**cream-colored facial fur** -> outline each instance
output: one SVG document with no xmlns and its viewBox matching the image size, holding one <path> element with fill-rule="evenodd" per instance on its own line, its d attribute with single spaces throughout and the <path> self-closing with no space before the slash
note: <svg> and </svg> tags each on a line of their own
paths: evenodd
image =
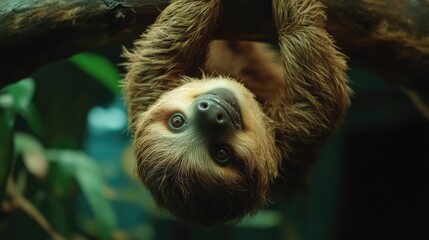
<svg viewBox="0 0 429 240">
<path fill-rule="evenodd" d="M 264 204 L 269 185 L 277 174 L 278 165 L 280 161 L 280 156 L 276 150 L 274 139 L 274 130 L 251 92 L 234 80 L 224 77 L 218 77 L 201 80 L 188 79 L 189 83 L 164 94 L 143 114 L 137 120 L 135 139 L 135 146 L 137 158 L 137 172 L 143 182 L 152 192 L 159 205 L 165 208 L 183 220 L 196 221 L 203 223 L 220 222 L 243 217 L 245 213 L 250 213 Z M 233 92 L 239 102 L 243 125 L 241 130 L 224 139 L 223 143 L 230 146 L 234 153 L 234 161 L 226 166 L 221 166 L 215 163 L 210 154 L 209 148 L 202 137 L 191 128 L 185 131 L 177 133 L 168 128 L 169 118 L 176 113 L 182 113 L 190 124 L 193 118 L 192 105 L 194 100 L 201 95 L 215 88 L 226 88 Z"/>
</svg>

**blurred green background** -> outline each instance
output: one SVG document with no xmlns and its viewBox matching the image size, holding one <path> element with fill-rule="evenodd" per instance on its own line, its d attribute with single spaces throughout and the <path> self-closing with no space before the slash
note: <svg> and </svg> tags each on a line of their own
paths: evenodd
<svg viewBox="0 0 429 240">
<path fill-rule="evenodd" d="M 179 224 L 167 215 L 157 210 L 149 194 L 132 176 L 132 157 L 123 100 L 117 84 L 124 70 L 119 67 L 121 50 L 119 46 L 106 48 L 95 52 L 78 54 L 69 59 L 49 64 L 41 68 L 30 77 L 0 90 L 0 239 L 143 239 L 276 239 L 299 240 L 364 239 L 429 239 L 427 217 L 429 213 L 428 188 L 429 155 L 428 124 L 399 87 L 389 85 L 369 72 L 354 68 L 349 71 L 351 86 L 355 92 L 350 109 L 342 126 L 329 140 L 319 161 L 313 171 L 310 190 L 307 194 L 297 196 L 290 201 L 272 198 L 272 203 L 254 217 L 235 225 L 224 225 L 213 227 L 198 227 Z"/>
</svg>

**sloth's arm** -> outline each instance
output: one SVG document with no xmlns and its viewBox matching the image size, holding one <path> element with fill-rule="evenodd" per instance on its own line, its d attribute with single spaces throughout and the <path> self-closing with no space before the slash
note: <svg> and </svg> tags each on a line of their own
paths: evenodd
<svg viewBox="0 0 429 240">
<path fill-rule="evenodd" d="M 291 145 L 303 145 L 307 144 L 314 145 L 320 144 L 335 128 L 338 122 L 342 117 L 349 103 L 349 89 L 347 85 L 346 65 L 344 57 L 335 47 L 333 41 L 325 30 L 326 16 L 323 7 L 319 1 L 309 0 L 273 0 L 273 15 L 278 29 L 280 50 L 282 57 L 285 81 L 285 87 L 281 101 L 283 110 L 279 110 L 275 105 L 270 115 L 276 115 L 280 113 L 281 122 L 284 136 Z"/>
<path fill-rule="evenodd" d="M 154 24 L 142 35 L 141 39 L 136 42 L 134 50 L 125 54 L 128 59 L 127 67 L 128 71 L 124 81 L 124 90 L 127 97 L 131 127 L 131 131 L 140 112 L 143 112 L 158 99 L 161 94 L 175 88 L 181 84 L 181 75 L 192 76 L 199 74 L 199 68 L 205 59 L 208 44 L 212 37 L 212 33 L 220 11 L 220 0 L 173 0 L 169 6 L 162 12 Z"/>
<path fill-rule="evenodd" d="M 279 191 L 287 196 L 291 196 L 293 192 L 305 190 L 308 185 L 308 174 L 313 164 L 320 154 L 320 150 L 327 138 L 334 130 L 344 114 L 349 103 L 350 91 L 347 84 L 346 66 L 345 57 L 336 49 L 332 40 L 325 30 L 326 20 L 325 9 L 318 0 L 273 0 L 273 14 L 278 30 L 278 38 L 283 68 L 285 86 L 280 93 L 280 98 L 275 101 L 267 103 L 265 107 L 267 114 L 279 124 L 276 130 L 276 139 L 283 158 L 281 174 L 285 177 L 285 181 L 280 179 L 275 186 L 274 192 Z"/>
</svg>

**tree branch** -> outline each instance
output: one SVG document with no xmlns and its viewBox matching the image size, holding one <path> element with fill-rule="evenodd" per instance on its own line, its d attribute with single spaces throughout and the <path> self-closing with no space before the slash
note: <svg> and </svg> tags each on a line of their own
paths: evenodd
<svg viewBox="0 0 429 240">
<path fill-rule="evenodd" d="M 7 192 L 11 200 L 12 204 L 19 208 L 24 212 L 44 229 L 46 233 L 50 236 L 51 239 L 56 240 L 60 240 L 64 239 L 60 234 L 55 231 L 46 219 L 38 209 L 18 191 L 15 186 L 13 179 L 10 176 L 7 183 Z"/>
<path fill-rule="evenodd" d="M 130 42 L 141 34 L 148 25 L 153 22 L 161 10 L 168 4 L 169 0 L 70 0 L 66 1 L 46 0 L 2 0 L 0 4 L 0 65 L 2 69 L 0 87 L 30 74 L 36 69 L 46 63 L 70 56 L 79 52 L 93 49 L 110 44 Z M 429 91 L 429 0 L 410 1 L 406 0 L 356 0 L 352 1 L 332 0 L 321 0 L 328 8 L 328 30 L 334 37 L 339 45 L 350 58 L 352 64 L 366 67 L 375 72 L 388 81 L 414 89 Z M 276 35 L 271 16 L 270 0 L 244 0 L 236 1 L 224 0 L 223 14 L 216 37 L 225 39 L 275 42 Z"/>
<path fill-rule="evenodd" d="M 357 0 L 351 1 L 329 0 L 322 0 L 328 7 L 328 15 L 329 19 L 328 30 L 334 37 L 339 45 L 350 58 L 352 64 L 363 66 L 382 76 L 387 81 L 405 86 L 420 91 L 429 91 L 429 0 L 419 0 L 415 1 L 403 0 Z"/>
</svg>

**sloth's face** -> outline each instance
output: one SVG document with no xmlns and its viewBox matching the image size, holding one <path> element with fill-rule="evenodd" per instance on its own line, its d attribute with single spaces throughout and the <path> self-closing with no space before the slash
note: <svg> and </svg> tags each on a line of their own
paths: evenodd
<svg viewBox="0 0 429 240">
<path fill-rule="evenodd" d="M 217 78 L 206 80 L 195 80 L 162 95 L 160 99 L 138 118 L 135 135 L 135 150 L 137 158 L 137 175 L 151 192 L 157 204 L 168 210 L 181 220 L 205 224 L 230 221 L 255 212 L 264 204 L 269 184 L 277 173 L 279 155 L 276 150 L 273 130 L 263 112 L 251 93 L 243 86 L 235 81 L 225 78 Z"/>
</svg>

